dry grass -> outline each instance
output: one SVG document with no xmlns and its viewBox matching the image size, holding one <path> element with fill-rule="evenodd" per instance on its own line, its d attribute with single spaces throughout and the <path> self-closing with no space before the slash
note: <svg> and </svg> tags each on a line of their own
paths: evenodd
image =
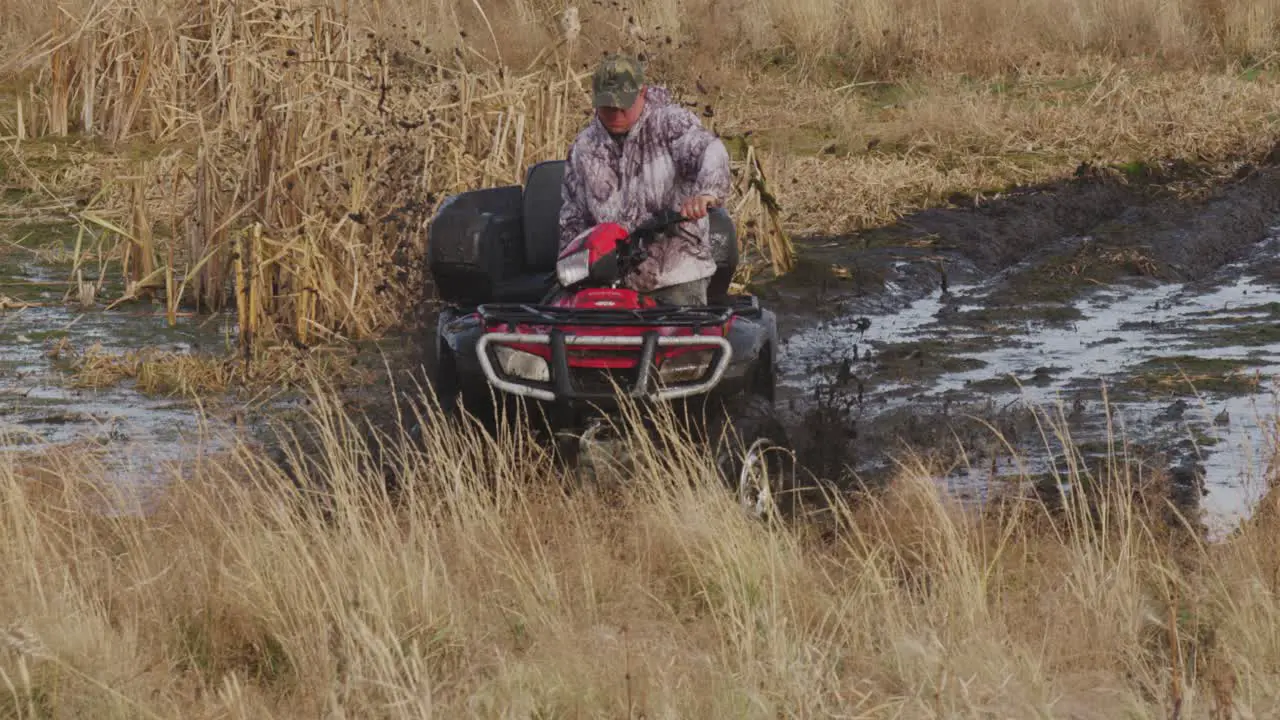
<svg viewBox="0 0 1280 720">
<path fill-rule="evenodd" d="M 317 373 L 333 382 L 360 386 L 374 381 L 377 375 L 372 369 L 358 366 L 352 359 L 354 354 L 350 348 L 321 348 L 322 352 L 307 352 L 284 345 L 261 349 L 250 364 L 235 355 L 194 353 L 148 347 L 120 352 L 105 351 L 99 343 L 80 349 L 64 338 L 49 347 L 45 354 L 69 375 L 67 382 L 72 388 L 101 389 L 130 380 L 133 388 L 146 396 L 176 396 L 197 401 L 234 390 L 252 394 L 261 402 L 277 392 L 287 392 L 299 386 L 311 375 Z"/>
<path fill-rule="evenodd" d="M 1165 2 L 877 2 L 857 4 L 748 2 L 728 8 L 703 0 L 581 5 L 577 31 L 564 32 L 560 6 L 522 0 L 494 5 L 447 1 L 375 4 L 164 0 L 80 0 L 54 6 L 0 2 L 1 85 L 14 91 L 0 114 L 0 135 L 7 135 L 6 181 L 58 201 L 80 198 L 88 207 L 62 210 L 90 231 L 85 242 L 110 247 L 125 281 L 123 299 L 164 297 L 172 318 L 183 304 L 204 310 L 236 305 L 247 345 L 287 338 L 305 344 L 376 335 L 397 322 L 421 291 L 420 259 L 426 218 L 445 194 L 485 184 L 516 182 L 530 162 L 560 155 L 587 112 L 583 71 L 600 50 L 621 45 L 652 54 L 655 74 L 679 87 L 691 102 L 714 107 L 716 128 L 764 143 L 757 154 L 787 217 L 781 227 L 753 193 L 747 156 L 738 162 L 742 234 L 781 270 L 788 265 L 787 233 L 846 230 L 882 222 L 951 195 L 1064 176 L 1083 160 L 1125 161 L 1170 156 L 1217 161 L 1270 149 L 1278 114 L 1274 81 L 1265 73 L 1276 45 L 1277 4 L 1217 0 Z"/>
<path fill-rule="evenodd" d="M 680 442 L 665 453 L 634 437 L 635 469 L 613 499 L 571 484 L 543 453 L 516 434 L 488 442 L 466 432 L 432 428 L 420 453 L 391 437 L 388 454 L 409 480 L 395 500 L 365 470 L 365 434 L 324 395 L 314 406 L 319 446 L 303 491 L 251 447 L 197 461 L 144 514 L 99 512 L 112 489 L 94 486 L 94 467 L 74 454 L 0 458 L 0 567 L 3 571 L 0 709 L 9 717 L 852 717 L 1268 717 L 1280 709 L 1280 687 L 1272 670 L 1280 657 L 1273 516 L 1266 514 L 1226 543 L 1205 547 L 1162 521 L 1155 478 L 1120 471 L 1089 511 L 1073 502 L 1058 510 L 1015 495 L 979 515 L 940 498 L 926 467 L 907 462 L 889 490 L 842 507 L 824 535 L 801 526 L 766 527 L 746 520 L 709 478 L 702 453 Z"/>
<path fill-rule="evenodd" d="M 1271 152 L 1280 136 L 1280 95 L 1270 77 L 1193 70 L 1161 71 L 1131 62 L 1083 60 L 1076 64 L 1041 68 L 985 80 L 955 75 L 925 77 L 884 88 L 840 93 L 809 87 L 780 89 L 776 103 L 743 96 L 721 106 L 723 132 L 751 132 L 771 162 L 775 191 L 782 203 L 787 227 L 792 233 L 837 233 L 891 222 L 908 212 L 946 202 L 954 193 L 993 195 L 1013 185 L 1035 184 L 1069 177 L 1083 161 L 1102 167 L 1174 159 L 1233 168 L 1232 162 L 1255 161 Z"/>
<path fill-rule="evenodd" d="M 466 68 L 393 69 L 387 52 L 371 41 L 352 41 L 356 29 L 325 8 L 258 7 L 246 10 L 233 3 L 115 3 L 83 9 L 88 22 L 57 28 L 47 41 L 14 60 L 35 68 L 31 87 L 49 87 L 39 109 L 21 123 L 30 135 L 96 134 L 119 149 L 98 176 L 90 209 L 77 215 L 97 232 L 117 239 L 127 299 L 163 293 L 173 309 L 180 299 L 216 311 L 234 297 L 247 345 L 260 333 L 272 340 L 280 330 L 304 343 L 329 339 L 336 333 L 365 338 L 386 323 L 393 308 L 404 300 L 400 280 L 417 225 L 437 194 L 459 189 L 462 176 L 488 182 L 515 178 L 508 154 L 514 150 L 517 164 L 542 152 L 542 114 L 562 113 L 555 85 L 544 89 L 547 101 L 524 133 L 525 108 L 496 119 L 489 112 L 509 110 L 514 101 L 535 100 L 526 78 L 471 76 Z M 70 120 L 72 96 L 83 111 Z M 383 92 L 413 88 L 388 100 Z M 510 141 L 490 136 L 511 131 Z"/>
</svg>

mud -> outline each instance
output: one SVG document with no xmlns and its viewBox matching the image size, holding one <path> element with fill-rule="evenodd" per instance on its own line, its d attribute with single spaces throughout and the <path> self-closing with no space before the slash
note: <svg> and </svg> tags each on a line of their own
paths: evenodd
<svg viewBox="0 0 1280 720">
<path fill-rule="evenodd" d="M 945 286 L 968 284 L 1000 274 L 1007 275 L 1006 287 L 989 299 L 994 303 L 1017 304 L 1037 300 L 1065 300 L 1090 281 L 1107 281 L 1136 269 L 1170 280 L 1195 280 L 1244 255 L 1249 245 L 1266 236 L 1273 219 L 1280 213 L 1280 167 L 1243 165 L 1227 179 L 1186 163 L 1170 163 L 1136 178 L 1083 165 L 1072 179 L 1009 191 L 992 197 L 954 197 L 952 205 L 918 211 L 892 225 L 847 236 L 802 238 L 797 241 L 801 267 L 790 275 L 757 283 L 752 286 L 778 310 L 788 332 L 816 320 L 812 308 L 827 304 L 826 317 L 854 311 L 887 312 Z"/>
<path fill-rule="evenodd" d="M 1273 158 L 1225 177 L 1187 164 L 1143 165 L 1127 174 L 1082 166 L 1073 179 L 989 197 L 954 197 L 950 205 L 917 212 L 894 225 L 848 236 L 798 238 L 799 266 L 787 277 L 757 280 L 750 288 L 779 315 L 782 404 L 806 470 L 848 489 L 876 484 L 894 472 L 893 457 L 910 447 L 938 469 L 937 481 L 961 496 L 982 499 L 992 487 L 1024 475 L 1057 492 L 1060 472 L 1074 461 L 1097 467 L 1110 442 L 1127 442 L 1133 460 L 1163 472 L 1181 505 L 1208 509 L 1219 532 L 1246 513 L 1276 431 L 1267 421 L 1280 354 L 1280 246 L 1269 240 L 1280 221 L 1280 169 Z M 0 431 L 9 450 L 38 442 L 94 442 L 107 449 L 105 465 L 118 468 L 122 482 L 141 483 L 190 451 L 215 448 L 206 438 L 244 428 L 280 411 L 278 407 L 234 408 L 200 429 L 196 407 L 180 398 L 148 398 L 127 383 L 101 391 L 76 390 L 45 352 L 62 337 L 81 347 L 100 341 L 107 350 L 161 344 L 195 353 L 223 346 L 234 328 L 229 317 L 184 318 L 170 330 L 159 312 L 81 311 L 62 302 L 67 267 L 7 245 L 0 249 L 0 295 L 37 306 L 0 312 Z M 392 377 L 349 392 L 349 407 L 389 423 L 389 379 L 409 393 L 422 378 L 424 324 L 433 316 L 427 302 L 405 330 L 366 349 L 363 362 L 392 367 Z M 65 228 L 23 226 L 23 245 L 66 246 Z M 1045 423 L 1046 408 L 1069 429 L 1083 456 L 1071 459 Z"/>
<path fill-rule="evenodd" d="M 1135 457 L 1168 474 L 1179 502 L 1193 510 L 1203 499 L 1218 530 L 1248 511 L 1242 483 L 1266 484 L 1257 475 L 1275 438 L 1266 429 L 1266 407 L 1280 363 L 1280 326 L 1273 303 L 1280 295 L 1280 251 L 1271 239 L 1280 220 L 1280 168 L 1247 168 L 1218 183 L 1190 171 L 1152 183 L 1085 171 L 1073 180 L 988 201 L 919 212 L 892 227 L 843 238 L 807 239 L 799 249 L 811 273 L 832 269 L 815 282 L 776 281 L 755 287 L 779 312 L 788 336 L 783 349 L 785 400 L 806 464 L 821 476 L 841 475 L 846 485 L 872 484 L 892 473 L 891 453 L 911 446 L 942 468 L 938 480 L 959 492 L 983 493 L 969 482 L 978 466 L 984 483 L 1027 468 L 1000 468 L 1014 449 L 1046 475 L 1062 462 L 1060 444 L 1043 428 L 1045 408 L 1062 418 L 1076 442 L 1097 444 L 1121 418 Z M 1105 386 L 1111 413 L 1102 411 Z M 1224 418 L 1247 417 L 1239 426 Z"/>
</svg>

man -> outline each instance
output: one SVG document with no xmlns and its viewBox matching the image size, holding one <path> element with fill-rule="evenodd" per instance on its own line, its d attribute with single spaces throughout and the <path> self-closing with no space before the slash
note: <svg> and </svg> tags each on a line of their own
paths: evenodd
<svg viewBox="0 0 1280 720">
<path fill-rule="evenodd" d="M 635 58 L 615 55 L 606 58 L 593 75 L 593 102 L 596 112 L 592 122 L 578 135 L 569 149 L 562 193 L 563 203 L 560 215 L 560 248 L 598 223 L 615 222 L 631 229 L 658 210 L 677 209 L 690 221 L 649 245 L 650 255 L 625 282 L 631 288 L 669 304 L 706 305 L 709 280 L 716 270 L 709 240 L 708 210 L 726 202 L 730 189 L 730 165 L 726 147 L 693 113 L 673 102 L 667 89 L 646 85 L 643 70 Z"/>
</svg>

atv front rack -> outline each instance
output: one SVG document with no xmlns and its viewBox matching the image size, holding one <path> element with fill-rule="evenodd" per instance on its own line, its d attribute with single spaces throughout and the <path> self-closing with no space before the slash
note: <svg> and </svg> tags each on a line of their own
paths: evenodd
<svg viewBox="0 0 1280 720">
<path fill-rule="evenodd" d="M 622 347 L 637 346 L 641 349 L 630 388 L 618 387 L 621 393 L 632 398 L 652 397 L 660 402 L 708 392 L 718 384 L 728 367 L 732 354 L 732 348 L 728 340 L 720 336 L 664 336 L 652 331 L 640 336 L 569 335 L 554 327 L 548 334 L 484 333 L 477 342 L 477 355 L 485 376 L 494 387 L 515 395 L 551 402 L 559 400 L 605 400 L 614 397 L 614 391 L 592 391 L 574 386 L 566 346 Z M 668 386 L 661 386 L 649 392 L 657 349 L 682 346 L 711 346 L 715 355 L 708 372 L 697 381 Z M 522 345 L 547 345 L 550 349 L 548 368 L 550 383 L 509 376 L 495 360 L 496 347 L 503 344 Z M 591 324 L 600 325 L 595 318 L 598 311 L 593 311 Z M 625 324 L 636 324 L 634 317 Z"/>
<path fill-rule="evenodd" d="M 726 306 L 662 306 L 644 309 L 568 308 L 548 305 L 517 303 L 492 303 L 478 306 L 477 310 L 487 327 L 491 324 L 529 324 L 554 326 L 581 325 L 596 327 L 641 326 L 684 327 L 699 328 L 705 326 L 724 325 L 739 309 Z"/>
</svg>

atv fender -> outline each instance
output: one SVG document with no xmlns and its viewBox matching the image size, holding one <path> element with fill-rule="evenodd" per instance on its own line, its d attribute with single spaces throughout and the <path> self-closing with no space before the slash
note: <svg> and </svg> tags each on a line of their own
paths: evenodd
<svg viewBox="0 0 1280 720">
<path fill-rule="evenodd" d="M 737 314 L 726 338 L 730 343 L 734 359 L 721 381 L 718 394 L 727 395 L 752 394 L 761 396 L 771 402 L 775 400 L 776 386 L 777 332 L 775 315 L 770 311 L 757 309 Z"/>
<path fill-rule="evenodd" d="M 447 417 L 455 418 L 465 410 L 488 427 L 494 415 L 494 399 L 475 356 L 475 344 L 484 329 L 470 310 L 457 308 L 446 308 L 439 315 L 427 369 L 428 377 L 442 409 Z"/>
</svg>

